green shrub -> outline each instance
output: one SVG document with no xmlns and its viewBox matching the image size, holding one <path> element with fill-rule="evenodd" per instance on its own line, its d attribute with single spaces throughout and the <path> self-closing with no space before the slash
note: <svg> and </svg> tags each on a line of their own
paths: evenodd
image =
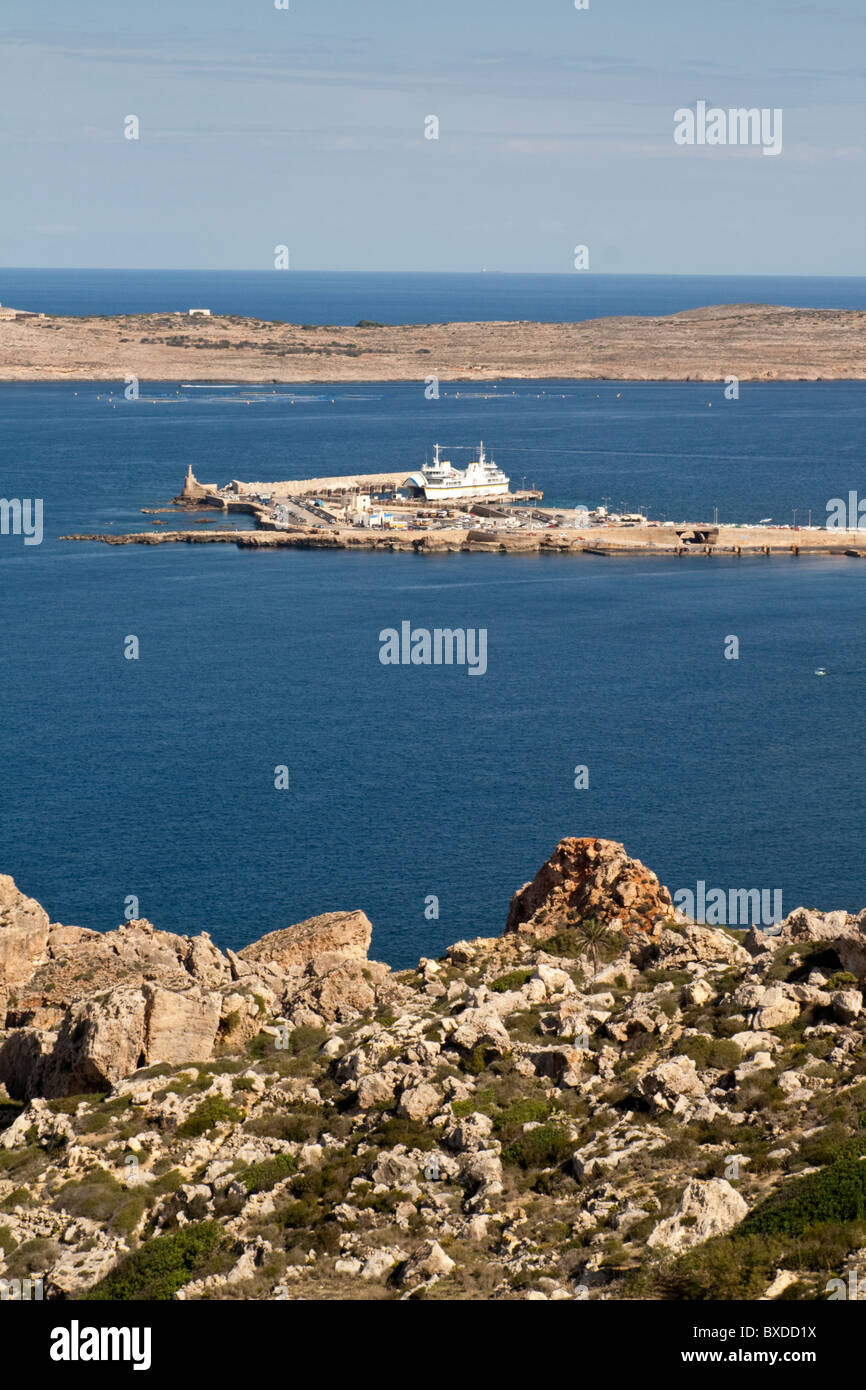
<svg viewBox="0 0 866 1390">
<path fill-rule="evenodd" d="M 18 1207 L 34 1205 L 35 1199 L 29 1189 L 24 1187 L 20 1187 L 14 1189 L 0 1200 L 0 1210 L 5 1211 L 11 1211 Z"/>
<path fill-rule="evenodd" d="M 215 1255 L 224 1249 L 225 1237 L 220 1226 L 215 1220 L 188 1225 L 171 1234 L 155 1238 L 127 1256 L 89 1291 L 78 1297 L 93 1301 L 169 1301 L 183 1285 L 200 1276 L 213 1264 Z"/>
<path fill-rule="evenodd" d="M 662 983 L 667 983 L 680 986 L 690 983 L 694 977 L 690 972 L 674 968 L 661 969 L 646 969 L 643 973 L 644 978 L 649 984 L 654 985 Z"/>
<path fill-rule="evenodd" d="M 866 1220 L 866 1161 L 852 1155 L 841 1158 L 815 1173 L 788 1181 L 775 1193 L 751 1211 L 737 1229 L 745 1235 L 753 1234 L 797 1236 L 822 1223 L 843 1223 Z"/>
<path fill-rule="evenodd" d="M 837 953 L 824 942 L 791 942 L 777 948 L 769 971 L 766 977 L 768 982 L 779 981 L 801 982 L 805 980 L 813 968 L 838 968 L 840 963 Z"/>
<path fill-rule="evenodd" d="M 713 1068 L 723 1070 L 730 1070 L 737 1066 L 742 1059 L 741 1048 L 729 1039 L 716 1039 L 704 1034 L 688 1038 L 681 1046 L 681 1052 L 692 1059 L 699 1069 Z"/>
<path fill-rule="evenodd" d="M 494 1120 L 494 1128 L 498 1137 L 505 1143 L 518 1140 L 522 1137 L 523 1126 L 528 1123 L 542 1123 L 548 1119 L 551 1109 L 550 1103 L 546 1099 L 526 1097 L 514 1100 L 500 1111 Z"/>
<path fill-rule="evenodd" d="M 228 1121 L 236 1121 L 242 1118 L 242 1113 L 230 1105 L 220 1096 L 211 1096 L 204 1100 L 177 1129 L 177 1136 L 181 1138 L 196 1138 L 208 1132 L 221 1122 Z"/>
<path fill-rule="evenodd" d="M 238 1175 L 238 1180 L 246 1187 L 248 1194 L 269 1191 L 286 1177 L 298 1172 L 298 1163 L 292 1155 L 278 1155 L 272 1158 L 255 1164 Z"/>
<path fill-rule="evenodd" d="M 463 1100 L 452 1102 L 451 1106 L 452 1112 L 456 1117 L 461 1118 L 476 1112 L 490 1114 L 496 1103 L 496 1089 L 491 1086 L 476 1091 L 470 1096 Z"/>
<path fill-rule="evenodd" d="M 837 972 L 826 982 L 825 989 L 829 991 L 844 990 L 857 987 L 858 983 L 857 977 L 850 972 L 843 970 Z"/>
<path fill-rule="evenodd" d="M 53 1203 L 54 1207 L 73 1216 L 83 1217 L 127 1233 L 135 1229 L 141 1219 L 147 1203 L 144 1191 L 139 1188 L 129 1189 L 103 1168 L 97 1167 L 82 1178 L 65 1183 L 56 1194 Z"/>
<path fill-rule="evenodd" d="M 328 1033 L 326 1029 L 307 1025 L 303 1025 L 296 1028 L 289 1034 L 288 1043 L 288 1051 L 291 1056 L 296 1056 L 318 1052 L 328 1039 Z"/>
<path fill-rule="evenodd" d="M 750 1300 L 760 1298 L 773 1276 L 776 1267 L 781 1260 L 784 1247 L 781 1242 L 753 1234 L 744 1238 L 716 1237 L 687 1252 L 676 1260 L 671 1268 L 660 1276 L 661 1293 L 667 1298 L 681 1300 L 710 1301 Z"/>
<path fill-rule="evenodd" d="M 488 1058 L 494 1055 L 495 1050 L 479 1043 L 472 1051 L 461 1058 L 459 1064 L 464 1073 L 471 1075 L 479 1075 L 486 1070 L 488 1063 Z"/>
<path fill-rule="evenodd" d="M 500 993 L 504 993 L 522 988 L 532 976 L 532 970 L 524 969 L 522 970 L 515 970 L 498 977 L 491 982 L 489 986 L 490 990 Z"/>
<path fill-rule="evenodd" d="M 574 1145 L 567 1132 L 560 1126 L 553 1123 L 545 1123 L 523 1133 L 503 1150 L 502 1157 L 504 1162 L 517 1166 L 524 1170 L 558 1165 L 571 1155 Z"/>
<path fill-rule="evenodd" d="M 54 1114 L 61 1114 L 70 1115 L 74 1114 L 80 1104 L 85 1103 L 93 1106 L 101 1104 L 104 1100 L 104 1093 L 99 1092 L 95 1093 L 86 1093 L 48 1100 L 48 1108 Z"/>
</svg>

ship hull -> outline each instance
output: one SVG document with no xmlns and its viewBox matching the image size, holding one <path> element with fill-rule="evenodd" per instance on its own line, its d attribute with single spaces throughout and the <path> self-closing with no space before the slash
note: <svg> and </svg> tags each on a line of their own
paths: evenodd
<svg viewBox="0 0 866 1390">
<path fill-rule="evenodd" d="M 450 499 L 463 499 L 489 497 L 500 497 L 507 496 L 509 492 L 508 483 L 456 485 L 437 484 L 427 482 L 424 486 L 425 497 L 429 500 Z"/>
</svg>

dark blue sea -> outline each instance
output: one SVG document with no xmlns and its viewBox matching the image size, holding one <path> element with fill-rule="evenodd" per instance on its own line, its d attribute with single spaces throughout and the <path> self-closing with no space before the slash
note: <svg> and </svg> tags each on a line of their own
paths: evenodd
<svg viewBox="0 0 866 1390">
<path fill-rule="evenodd" d="M 602 275 L 575 271 L 570 274 L 276 271 L 0 269 L 0 303 L 56 315 L 91 315 L 185 310 L 191 307 L 207 307 L 217 314 L 255 316 L 266 320 L 349 326 L 362 318 L 385 323 L 515 320 L 570 322 L 605 316 L 668 314 L 707 305 L 745 302 L 810 307 L 866 309 L 866 278 L 757 276 Z"/>
<path fill-rule="evenodd" d="M 810 508 L 823 519 L 827 499 L 862 484 L 864 393 L 859 384 L 745 386 L 735 403 L 711 385 L 504 383 L 494 392 L 453 392 L 429 403 L 418 386 L 374 384 L 270 396 L 241 388 L 229 398 L 165 385 L 133 404 L 100 385 L 0 385 L 0 454 L 3 495 L 43 497 L 46 538 L 38 547 L 0 536 L 0 719 L 3 730 L 0 866 L 62 922 L 114 927 L 132 893 L 151 920 L 171 931 L 206 931 L 233 947 L 312 913 L 360 905 L 375 922 L 374 954 L 401 966 L 467 935 L 499 933 L 512 891 L 534 872 L 563 834 L 597 834 L 622 840 L 672 887 L 781 887 L 785 912 L 800 902 L 855 910 L 866 904 L 862 715 L 866 704 L 865 566 L 849 559 L 607 559 L 537 556 L 421 556 L 299 552 L 243 553 L 231 546 L 119 547 L 57 541 L 66 532 L 151 527 L 139 507 L 160 506 L 177 491 L 189 460 L 206 482 L 413 466 L 431 443 L 487 440 L 508 471 L 528 474 L 552 499 L 648 506 L 650 514 L 747 520 Z M 377 634 L 406 620 L 415 626 L 488 628 L 488 674 L 476 679 L 459 667 L 382 667 Z M 589 766 L 589 790 L 574 790 L 574 766 Z M 740 661 L 723 659 L 724 640 L 740 637 Z M 140 638 L 139 662 L 123 659 L 128 635 Z M 288 790 L 274 790 L 275 766 L 292 774 Z M 425 918 L 425 900 L 436 894 L 439 919 Z"/>
<path fill-rule="evenodd" d="M 163 505 L 179 488 L 188 462 L 206 482 L 416 467 L 435 439 L 454 447 L 484 438 L 510 475 L 537 483 L 551 500 L 646 507 L 652 516 L 792 519 L 825 519 L 827 499 L 866 487 L 862 462 L 866 397 L 862 383 L 743 385 L 739 402 L 725 402 L 720 384 L 500 383 L 496 388 L 448 390 L 434 403 L 414 384 L 210 392 L 156 385 L 134 404 L 106 385 L 0 385 L 0 494 L 44 499 L 46 537 L 40 547 L 0 535 L 0 724 L 3 734 L 0 864 L 58 920 L 105 929 L 119 923 L 129 894 L 152 922 L 178 932 L 206 931 L 235 948 L 265 932 L 328 909 L 362 907 L 374 921 L 374 955 L 403 966 L 462 937 L 501 931 L 510 898 L 566 833 L 619 838 L 671 887 L 782 888 L 785 913 L 799 903 L 856 910 L 866 905 L 863 712 L 866 707 L 866 564 L 855 560 L 441 556 L 239 551 L 232 546 L 111 547 L 58 540 L 63 533 L 151 527 L 141 508 Z M 412 625 L 487 629 L 488 673 L 475 679 L 462 667 L 384 667 L 378 660 L 380 630 Z M 740 660 L 723 659 L 727 636 L 739 636 Z M 576 765 L 589 766 L 589 789 L 574 789 Z M 139 660 L 124 659 L 125 638 L 140 640 Z M 274 788 L 278 766 L 289 768 L 289 789 Z M 439 919 L 424 917 L 430 894 L 439 898 Z"/>
</svg>

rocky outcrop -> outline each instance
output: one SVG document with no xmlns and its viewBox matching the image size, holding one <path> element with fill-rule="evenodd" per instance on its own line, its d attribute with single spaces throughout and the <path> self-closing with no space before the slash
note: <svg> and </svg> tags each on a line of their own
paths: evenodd
<svg viewBox="0 0 866 1390">
<path fill-rule="evenodd" d="M 297 965 L 305 965 L 320 956 L 335 955 L 354 960 L 366 961 L 371 941 L 372 925 L 363 911 L 325 913 L 284 929 L 269 933 L 239 952 L 240 958 L 250 963 L 266 963 L 282 971 Z"/>
<path fill-rule="evenodd" d="M 780 946 L 797 946 L 810 947 L 821 943 L 837 957 L 839 968 L 849 972 L 859 979 L 866 979 L 866 911 L 854 916 L 843 911 L 821 912 L 798 907 L 782 922 L 779 932 L 770 937 L 759 929 L 750 927 L 743 944 L 755 956 L 770 948 L 776 949 Z"/>
<path fill-rule="evenodd" d="M 206 933 L 191 937 L 160 931 L 145 919 L 135 919 L 108 933 L 50 923 L 39 904 L 21 894 L 10 877 L 0 877 L 0 1081 L 14 1098 L 59 1097 L 107 1089 L 138 1069 L 156 1064 L 179 1065 L 212 1057 L 219 1036 L 230 1036 L 238 1045 L 261 1030 L 263 1008 L 295 1025 L 343 1021 L 374 1010 L 390 974 L 388 967 L 365 960 L 373 928 L 363 912 L 331 912 L 268 935 L 239 953 L 221 952 Z"/>
<path fill-rule="evenodd" d="M 566 838 L 560 841 L 550 858 L 531 881 L 518 890 L 512 898 L 505 928 L 506 932 L 518 931 L 547 936 L 574 922 L 593 919 L 625 932 L 652 932 L 675 915 L 670 893 L 640 861 L 630 858 L 621 844 L 608 840 L 589 838 Z"/>
<path fill-rule="evenodd" d="M 862 1206 L 856 1159 L 862 1152 L 864 988 L 840 967 L 862 938 L 863 917 L 797 912 L 778 936 L 749 939 L 667 914 L 661 922 L 634 923 L 615 890 L 646 873 L 618 846 L 570 840 L 534 905 L 522 889 L 530 929 L 456 943 L 440 958 L 397 973 L 360 955 L 370 928 L 362 914 L 331 914 L 273 933 L 240 954 L 136 922 L 106 934 L 43 923 L 33 903 L 19 909 L 39 930 L 15 956 L 17 976 L 0 1037 L 0 1064 L 17 1101 L 0 1101 L 0 1278 L 45 1277 L 46 1298 L 73 1298 L 92 1289 L 148 1241 L 219 1233 L 213 1261 L 191 1271 L 174 1298 L 296 1300 L 372 1298 L 502 1299 L 761 1298 L 785 1293 L 776 1270 L 797 1269 L 797 1297 L 823 1298 L 828 1276 L 825 1247 L 807 1224 L 834 1221 L 834 1241 L 852 1267 L 862 1265 Z M 603 917 L 608 907 L 625 932 L 603 943 L 601 967 L 589 972 L 578 914 Z M 796 1206 L 795 1234 L 754 1241 L 763 1202 L 776 1212 Z M 560 909 L 572 897 L 564 923 L 536 918 L 545 901 Z M 142 1275 L 126 1263 L 123 1288 Z M 576 867 L 601 864 L 578 884 Z"/>
<path fill-rule="evenodd" d="M 49 928 L 48 916 L 39 904 L 21 893 L 10 876 L 0 874 L 0 1000 L 5 989 L 7 993 L 30 978 L 35 968 L 46 959 Z"/>
</svg>

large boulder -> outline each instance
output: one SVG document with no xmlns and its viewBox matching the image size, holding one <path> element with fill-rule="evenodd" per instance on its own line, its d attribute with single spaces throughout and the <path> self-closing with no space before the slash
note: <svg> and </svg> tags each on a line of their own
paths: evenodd
<svg viewBox="0 0 866 1390">
<path fill-rule="evenodd" d="M 366 962 L 371 940 L 372 925 L 363 911 L 336 911 L 319 915 L 283 929 L 269 933 L 237 953 L 241 959 L 249 963 L 265 963 L 283 970 L 295 966 L 305 966 L 320 955 L 331 954 Z"/>
<path fill-rule="evenodd" d="M 146 1004 L 145 1037 L 145 1066 L 160 1063 L 175 1065 L 210 1059 L 212 1053 L 220 1020 L 221 1000 L 218 994 L 195 988 L 181 993 L 149 985 L 144 988 Z"/>
<path fill-rule="evenodd" d="M 40 1071 L 30 1078 L 29 1094 L 54 1097 L 106 1090 L 145 1063 L 145 1030 L 146 1002 L 142 989 L 115 989 L 99 999 L 82 1000 L 70 1006 L 58 1033 L 55 1047 Z"/>
<path fill-rule="evenodd" d="M 374 1012 L 380 1000 L 380 989 L 387 981 L 390 968 L 379 963 L 367 962 L 335 954 L 319 955 L 308 964 L 299 982 L 290 986 L 285 995 L 284 1010 L 296 1023 L 347 1022 L 361 1015 Z"/>
<path fill-rule="evenodd" d="M 194 979 L 209 983 L 230 983 L 231 967 L 205 935 L 192 938 L 158 930 L 147 919 L 134 919 L 107 933 L 79 928 L 51 926 L 45 956 L 16 991 L 18 1016 L 29 1013 L 31 1017 L 20 1021 L 36 1022 L 42 1010 L 63 1010 L 83 997 L 127 987 L 138 988 L 147 980 L 178 991 L 186 990 Z"/>
<path fill-rule="evenodd" d="M 569 920 L 580 921 L 592 918 L 628 933 L 632 931 L 651 931 L 665 921 L 673 919 L 674 909 L 670 894 L 654 874 L 639 861 L 631 858 L 620 843 L 603 839 L 570 837 L 562 840 L 531 882 L 524 885 L 512 897 L 505 932 L 528 932 L 536 936 L 550 936 Z"/>
<path fill-rule="evenodd" d="M 706 1093 L 693 1059 L 684 1055 L 679 1055 L 660 1063 L 646 1072 L 637 1082 L 636 1092 L 647 1101 L 654 1113 L 681 1112 L 684 1107 L 702 1100 Z"/>
<path fill-rule="evenodd" d="M 428 1240 L 421 1244 L 413 1253 L 401 1268 L 399 1282 L 403 1285 L 411 1285 L 421 1281 L 428 1281 L 446 1275 L 455 1267 L 455 1263 L 435 1240 Z"/>
<path fill-rule="evenodd" d="M 666 969 L 694 962 L 713 964 L 724 963 L 741 966 L 751 965 L 751 954 L 726 931 L 699 923 L 681 922 L 672 927 L 665 927 L 655 940 L 645 942 L 638 938 L 633 939 L 631 946 L 636 962 L 643 968 L 655 961 L 663 964 Z"/>
<path fill-rule="evenodd" d="M 647 1245 L 652 1248 L 661 1248 L 674 1253 L 680 1253 L 713 1237 L 726 1234 L 744 1219 L 748 1211 L 747 1203 L 727 1180 L 715 1178 L 707 1180 L 693 1179 L 687 1184 L 676 1212 L 656 1226 L 647 1239 Z"/>
</svg>

